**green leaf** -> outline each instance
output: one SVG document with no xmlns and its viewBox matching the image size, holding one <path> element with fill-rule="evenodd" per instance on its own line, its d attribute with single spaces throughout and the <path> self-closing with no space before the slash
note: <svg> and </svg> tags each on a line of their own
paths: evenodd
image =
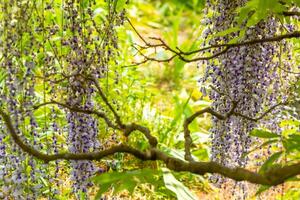
<svg viewBox="0 0 300 200">
<path fill-rule="evenodd" d="M 296 120 L 282 120 L 280 123 L 280 127 L 289 126 L 299 126 L 300 125 L 300 121 Z"/>
<path fill-rule="evenodd" d="M 247 20 L 247 27 L 255 26 L 257 24 L 262 20 L 266 19 L 269 16 L 274 14 L 281 13 L 286 10 L 286 7 L 279 1 L 281 0 L 250 0 L 242 7 L 237 9 L 236 11 L 238 14 L 236 18 L 238 25 L 240 25 Z"/>
<path fill-rule="evenodd" d="M 105 193 L 106 192 L 111 188 L 113 188 L 115 193 L 125 190 L 129 191 L 130 194 L 133 193 L 134 189 L 141 184 L 148 183 L 153 185 L 157 187 L 162 185 L 158 178 L 162 176 L 161 172 L 157 170 L 144 168 L 145 169 L 134 170 L 130 171 L 118 172 L 105 173 L 97 176 L 93 178 L 92 179 L 96 185 L 98 185 L 100 188 L 97 193 L 96 198 L 100 198 L 101 194 Z"/>
<path fill-rule="evenodd" d="M 3 82 L 4 84 L 5 77 L 6 79 L 7 74 L 4 70 L 0 69 L 0 84 L 1 86 Z"/>
<path fill-rule="evenodd" d="M 244 38 L 246 31 L 245 29 L 242 29 L 239 34 L 239 36 L 232 39 L 227 43 L 229 44 L 234 44 L 239 42 Z"/>
<path fill-rule="evenodd" d="M 137 180 L 133 178 L 134 179 L 125 179 L 127 180 L 119 184 L 115 184 L 114 187 L 114 194 L 116 194 L 124 190 L 126 190 L 131 194 L 132 194 L 136 186 L 138 185 L 139 181 L 140 180 Z"/>
<path fill-rule="evenodd" d="M 198 198 L 186 187 L 173 176 L 169 169 L 165 168 L 162 168 L 163 173 L 163 177 L 165 184 L 166 187 L 170 190 L 176 194 L 178 200 L 197 200 Z"/>
<path fill-rule="evenodd" d="M 250 27 L 255 25 L 265 18 L 267 16 L 265 15 L 260 15 L 257 13 L 253 15 L 252 16 L 248 21 L 246 25 L 248 26 L 246 27 Z"/>
<path fill-rule="evenodd" d="M 289 138 L 284 139 L 282 142 L 284 147 L 288 153 L 294 150 L 298 150 L 299 152 L 300 148 L 300 135 L 292 134 L 287 137 Z"/>
<path fill-rule="evenodd" d="M 296 134 L 292 134 L 288 136 L 290 137 L 289 138 L 294 141 L 300 143 L 300 135 Z"/>
<path fill-rule="evenodd" d="M 193 153 L 191 154 L 197 158 L 199 159 L 197 160 L 204 161 L 209 161 L 209 154 L 207 149 L 206 148 L 203 148 L 199 149 L 195 151 L 191 152 Z"/>
<path fill-rule="evenodd" d="M 105 184 L 101 184 L 100 188 L 97 193 L 95 199 L 100 199 L 101 195 L 110 189 L 111 185 L 112 184 L 109 183 Z"/>
<path fill-rule="evenodd" d="M 272 186 L 265 185 L 261 185 L 255 194 L 255 196 L 258 196 L 259 195 L 270 188 Z"/>
<path fill-rule="evenodd" d="M 255 129 L 250 132 L 250 136 L 252 136 L 262 138 L 272 138 L 281 137 L 275 133 L 260 129 Z"/>
<path fill-rule="evenodd" d="M 289 182 L 298 181 L 296 182 L 300 181 L 300 178 L 298 178 L 295 176 L 290 178 L 289 178 L 285 181 L 288 182 Z"/>
<path fill-rule="evenodd" d="M 193 143 L 198 144 L 200 143 L 201 144 L 205 143 L 209 141 L 210 141 L 210 134 L 208 134 L 201 132 L 195 132 L 191 133 L 191 138 L 192 136 Z"/>
<path fill-rule="evenodd" d="M 300 7 L 300 0 L 294 0 L 294 4 L 295 2 L 297 6 Z"/>
<path fill-rule="evenodd" d="M 224 36 L 229 34 L 232 33 L 239 31 L 241 29 L 238 27 L 232 27 L 223 31 L 219 32 L 212 37 Z"/>
<path fill-rule="evenodd" d="M 281 151 L 276 153 L 275 153 L 267 159 L 261 167 L 259 171 L 259 173 L 264 173 L 278 160 L 281 156 L 283 152 Z"/>
<path fill-rule="evenodd" d="M 46 180 L 42 177 L 40 177 L 40 179 L 46 188 L 47 186 L 48 188 L 48 184 Z"/>
<path fill-rule="evenodd" d="M 176 158 L 181 160 L 185 160 L 184 157 L 184 151 L 182 150 L 178 150 L 170 148 L 167 146 L 163 144 L 162 145 L 162 150 L 166 153 Z"/>
<path fill-rule="evenodd" d="M 248 18 L 251 11 L 255 11 L 253 10 L 257 9 L 258 1 L 260 0 L 251 0 L 247 2 L 244 7 L 238 8 L 236 11 L 238 14 L 236 18 L 236 20 L 240 26 L 244 21 L 244 20 Z"/>
</svg>

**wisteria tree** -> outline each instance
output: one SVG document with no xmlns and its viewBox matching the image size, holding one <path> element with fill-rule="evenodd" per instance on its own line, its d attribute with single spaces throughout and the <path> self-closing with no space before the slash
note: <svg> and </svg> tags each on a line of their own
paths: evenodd
<svg viewBox="0 0 300 200">
<path fill-rule="evenodd" d="M 1 0 L 0 53 L 0 199 L 81 199 L 128 198 L 134 191 L 148 199 L 201 199 L 190 190 L 194 183 L 206 184 L 228 194 L 228 199 L 246 199 L 254 194 L 258 195 L 273 186 L 275 192 L 282 195 L 291 189 L 287 182 L 296 181 L 294 185 L 300 186 L 297 177 L 300 173 L 299 90 L 299 32 L 300 0 L 197 0 L 192 2 L 178 1 L 176 5 L 192 10 L 196 27 L 201 34 L 187 39 L 186 43 L 177 43 L 179 33 L 175 31 L 173 39 L 157 31 L 155 27 L 168 26 L 161 18 L 161 25 L 152 22 L 153 33 L 142 31 L 138 25 L 140 16 L 134 13 L 140 8 L 147 14 L 145 5 L 156 5 L 170 16 L 167 6 L 174 5 L 174 1 L 141 2 L 124 0 Z M 189 95 L 184 85 L 184 74 L 197 73 L 189 81 L 191 85 Z M 175 18 L 169 17 L 175 28 L 182 31 Z M 164 89 L 164 82 L 176 84 L 173 88 Z M 170 95 L 177 90 L 174 103 L 169 102 Z M 164 72 L 167 81 L 156 80 Z M 151 68 L 156 68 L 155 76 L 148 73 Z M 184 97 L 178 88 L 184 88 Z M 153 84 L 158 84 L 153 92 Z M 180 17 L 179 11 L 173 11 Z M 190 69 L 197 66 L 197 70 Z"/>
</svg>

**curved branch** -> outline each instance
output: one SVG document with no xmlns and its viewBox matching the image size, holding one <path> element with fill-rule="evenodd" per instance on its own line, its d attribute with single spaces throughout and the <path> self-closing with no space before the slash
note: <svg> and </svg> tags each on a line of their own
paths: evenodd
<svg viewBox="0 0 300 200">
<path fill-rule="evenodd" d="M 83 78 L 90 80 L 94 82 L 97 89 L 101 97 L 104 102 L 109 108 L 113 114 L 119 127 L 118 129 L 121 130 L 123 130 L 125 136 L 128 137 L 133 131 L 137 130 L 143 133 L 148 140 L 150 144 L 152 147 L 156 147 L 158 143 L 156 137 L 152 136 L 149 129 L 146 127 L 133 123 L 127 125 L 122 122 L 121 118 L 109 102 L 107 98 L 103 92 L 96 78 L 92 77 L 88 77 L 84 76 Z"/>
<path fill-rule="evenodd" d="M 146 40 L 137 30 L 133 25 L 127 17 L 127 20 L 134 31 L 143 42 L 145 46 L 140 46 L 140 49 L 137 49 L 140 54 L 144 57 L 144 60 L 138 63 L 134 63 L 133 66 L 146 63 L 148 61 L 165 62 L 169 62 L 177 57 L 181 60 L 185 62 L 194 62 L 202 60 L 209 60 L 217 57 L 227 52 L 230 48 L 260 44 L 264 43 L 277 42 L 285 39 L 298 38 L 300 37 L 300 31 L 296 31 L 282 35 L 260 39 L 256 39 L 239 43 L 228 44 L 221 44 L 213 45 L 202 48 L 196 50 L 185 52 L 178 48 L 174 49 L 165 42 L 160 38 L 150 37 L 151 41 L 152 40 L 158 41 L 158 43 L 151 43 Z M 141 52 L 142 50 L 152 48 L 156 49 L 157 47 L 161 47 L 173 54 L 172 56 L 166 59 L 158 59 L 151 57 L 147 56 Z M 207 51 L 213 49 L 217 49 L 220 48 L 224 48 L 210 56 L 205 57 L 201 56 L 190 59 L 185 57 L 191 55 Z M 297 14 L 295 13 L 285 13 L 288 14 Z"/>
<path fill-rule="evenodd" d="M 285 11 L 281 13 L 285 16 L 300 16 L 300 12 L 294 11 Z"/>
<path fill-rule="evenodd" d="M 0 109 L 0 114 L 7 127 L 7 128 L 15 143 L 25 152 L 43 161 L 48 162 L 60 159 L 69 160 L 99 160 L 107 156 L 122 152 L 130 154 L 142 160 L 159 160 L 165 163 L 169 169 L 179 172 L 185 171 L 201 175 L 208 173 L 217 173 L 237 181 L 246 181 L 257 184 L 270 185 L 277 185 L 283 183 L 287 179 L 299 174 L 300 174 L 300 163 L 278 168 L 268 170 L 265 174 L 261 174 L 242 168 L 232 168 L 221 165 L 215 162 L 187 162 L 170 156 L 161 151 L 156 148 L 152 148 L 146 153 L 123 144 L 95 153 L 83 153 L 75 154 L 71 153 L 49 154 L 41 153 L 23 142 L 16 132 L 9 116 L 4 111 Z"/>
<path fill-rule="evenodd" d="M 193 161 L 192 154 L 191 156 L 190 148 L 192 144 L 192 139 L 190 135 L 190 131 L 188 127 L 189 127 L 190 123 L 192 123 L 194 119 L 201 115 L 205 113 L 208 113 L 214 116 L 220 120 L 224 120 L 231 116 L 233 113 L 234 115 L 234 111 L 237 105 L 237 102 L 233 102 L 230 111 L 224 115 L 221 114 L 215 111 L 210 107 L 205 108 L 199 111 L 198 111 L 189 117 L 185 119 L 183 127 L 184 127 L 185 148 L 185 160 L 189 161 Z"/>
<path fill-rule="evenodd" d="M 81 75 L 84 78 L 88 80 L 91 80 L 95 85 L 97 89 L 100 96 L 104 102 L 112 112 L 115 118 L 116 122 L 122 130 L 123 128 L 124 130 L 125 126 L 122 122 L 120 117 L 113 107 L 109 102 L 107 98 L 101 88 L 101 87 L 98 82 L 96 78 L 94 77 L 89 77 Z"/>
<path fill-rule="evenodd" d="M 148 140 L 151 146 L 152 147 L 156 147 L 158 143 L 157 139 L 155 138 L 157 137 L 152 136 L 149 129 L 146 127 L 133 123 L 132 124 L 126 125 L 125 132 L 124 130 L 124 134 L 127 138 L 133 131 L 137 130 L 143 133 Z"/>
<path fill-rule="evenodd" d="M 263 114 L 256 118 L 252 118 L 250 117 L 234 111 L 237 106 L 238 102 L 232 101 L 232 106 L 229 112 L 224 115 L 221 114 L 215 111 L 210 107 L 205 108 L 199 111 L 198 111 L 186 119 L 183 126 L 184 128 L 185 148 L 185 160 L 189 161 L 193 161 L 193 159 L 191 153 L 190 148 L 192 144 L 192 139 L 190 135 L 190 131 L 188 127 L 189 127 L 190 123 L 192 123 L 194 119 L 201 115 L 205 113 L 208 113 L 214 116 L 218 119 L 220 120 L 224 120 L 231 116 L 232 115 L 238 116 L 246 119 L 252 121 L 256 122 L 262 119 L 272 111 L 279 106 L 288 104 L 286 103 L 288 102 L 282 102 L 270 107 L 270 108 L 263 113 Z"/>
<path fill-rule="evenodd" d="M 262 119 L 272 111 L 276 108 L 280 106 L 285 105 L 288 103 L 286 102 L 283 102 L 276 104 L 272 106 L 268 109 L 262 114 L 258 117 L 254 118 L 252 118 L 241 113 L 233 112 L 233 115 L 235 115 L 246 119 L 252 121 L 257 122 Z"/>
<path fill-rule="evenodd" d="M 152 147 L 156 147 L 158 143 L 157 139 L 153 136 L 151 135 L 150 130 L 146 127 L 134 123 L 127 125 L 122 125 L 125 127 L 121 128 L 113 124 L 109 118 L 107 117 L 105 113 L 94 110 L 87 110 L 76 107 L 73 107 L 66 104 L 54 101 L 49 101 L 51 102 L 46 102 L 33 106 L 34 109 L 37 109 L 43 106 L 54 104 L 54 105 L 58 105 L 62 107 L 66 108 L 72 111 L 87 114 L 94 114 L 101 118 L 105 120 L 106 124 L 110 127 L 114 129 L 121 130 L 123 131 L 125 136 L 128 137 L 132 132 L 137 130 L 143 133 L 148 140 L 150 144 Z"/>
<path fill-rule="evenodd" d="M 10 134 L 17 145 L 25 152 L 37 158 L 46 162 L 62 159 L 67 160 L 99 160 L 104 157 L 111 155 L 118 152 L 122 152 L 131 154 L 140 159 L 145 160 L 149 160 L 149 154 L 142 152 L 131 147 L 123 144 L 109 148 L 110 149 L 105 150 L 95 153 L 65 153 L 55 154 L 51 155 L 43 153 L 24 143 L 15 130 L 14 126 L 13 125 L 9 116 L 0 109 L 0 114 L 2 118 L 5 123 Z"/>
<path fill-rule="evenodd" d="M 120 130 L 120 128 L 118 126 L 114 125 L 112 121 L 108 118 L 104 112 L 100 112 L 95 110 L 90 110 L 82 109 L 77 107 L 73 107 L 66 104 L 55 101 L 49 101 L 51 102 L 46 102 L 33 106 L 33 109 L 37 109 L 43 106 L 54 104 L 54 105 L 58 105 L 65 108 L 69 109 L 70 111 L 82 113 L 87 114 L 94 114 L 103 119 L 105 119 L 104 120 L 108 126 L 114 129 L 116 129 Z"/>
<path fill-rule="evenodd" d="M 188 52 L 185 52 L 181 51 L 181 54 L 186 55 L 190 55 L 212 49 L 223 47 L 233 48 L 234 47 L 238 47 L 250 45 L 260 44 L 264 43 L 277 42 L 285 39 L 298 38 L 300 37 L 300 31 L 294 31 L 294 32 L 276 36 L 267 38 L 260 39 L 256 39 L 239 43 L 227 44 L 229 43 L 225 44 L 213 45 L 196 50 Z"/>
</svg>

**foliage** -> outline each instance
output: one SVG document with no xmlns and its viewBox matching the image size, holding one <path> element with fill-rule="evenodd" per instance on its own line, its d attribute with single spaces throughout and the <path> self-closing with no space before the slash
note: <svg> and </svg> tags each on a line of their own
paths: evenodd
<svg viewBox="0 0 300 200">
<path fill-rule="evenodd" d="M 102 119 L 94 118 L 86 120 L 86 115 L 74 116 L 68 122 L 67 115 L 74 113 L 59 105 L 48 105 L 35 109 L 34 105 L 53 100 L 66 102 L 81 98 L 80 103 L 75 106 L 103 111 L 111 120 L 115 117 L 99 94 L 82 92 L 82 88 L 97 90 L 91 82 L 79 80 L 80 84 L 75 90 L 69 86 L 75 83 L 66 76 L 84 65 L 71 63 L 84 60 L 79 55 L 79 50 L 90 52 L 98 51 L 103 53 L 99 59 L 89 57 L 94 63 L 94 69 L 82 68 L 83 74 L 99 74 L 99 84 L 112 107 L 125 122 L 136 122 L 149 128 L 152 134 L 158 138 L 158 148 L 164 153 L 180 160 L 185 160 L 185 138 L 182 126 L 187 118 L 197 111 L 214 105 L 214 99 L 205 96 L 196 83 L 205 73 L 205 67 L 200 63 L 197 69 L 196 63 L 186 63 L 178 57 L 168 63 L 156 62 L 146 62 L 139 66 L 131 63 L 144 59 L 133 45 L 143 42 L 127 21 L 122 22 L 124 11 L 136 29 L 144 38 L 153 37 L 160 37 L 172 48 L 179 47 L 184 53 L 196 50 L 210 39 L 238 34 L 226 42 L 233 44 L 244 40 L 248 29 L 274 16 L 283 24 L 278 33 L 282 34 L 289 33 L 290 25 L 296 30 L 298 29 L 297 17 L 284 16 L 283 13 L 300 7 L 300 0 L 268 0 L 264 1 L 250 0 L 245 4 L 236 8 L 235 26 L 231 26 L 209 37 L 204 37 L 206 25 L 202 21 L 217 14 L 211 11 L 205 14 L 209 4 L 203 0 L 184 1 L 184 0 L 143 1 L 133 0 L 129 2 L 122 0 L 95 1 L 92 7 L 92 19 L 83 30 L 92 29 L 91 34 L 81 35 L 80 28 L 86 16 L 80 15 L 77 29 L 74 33 L 70 21 L 64 21 L 66 13 L 62 11 L 62 0 L 28 1 L 14 1 L 14 5 L 9 5 L 10 0 L 2 0 L 0 18 L 3 22 L 0 28 L 0 42 L 3 46 L 0 53 L 0 109 L 10 110 L 10 114 L 18 125 L 19 135 L 29 144 L 44 153 L 53 154 L 70 151 L 72 142 L 69 132 L 72 122 L 87 127 L 93 124 L 97 124 L 94 138 L 88 139 L 95 150 L 103 150 L 123 142 L 140 150 L 147 150 L 150 146 L 145 135 L 138 131 L 128 137 L 124 136 L 122 130 L 116 130 L 108 126 Z M 91 178 L 72 173 L 89 171 L 76 162 L 71 164 L 67 161 L 56 161 L 45 164 L 37 159 L 24 153 L 16 146 L 1 122 L 0 143 L 0 198 L 20 198 L 21 193 L 33 199 L 82 199 L 118 196 L 122 198 L 138 196 L 147 199 L 198 199 L 204 196 L 213 199 L 223 195 L 223 190 L 210 183 L 207 175 L 200 176 L 190 173 L 174 173 L 161 161 L 144 162 L 123 153 L 118 153 L 94 162 Z M 249 156 L 259 166 L 251 166 L 261 174 L 266 174 L 268 170 L 295 163 L 300 159 L 299 109 L 298 96 L 300 83 L 293 81 L 298 78 L 299 50 L 300 45 L 298 39 L 291 39 L 292 48 L 291 55 L 282 53 L 282 59 L 277 57 L 275 61 L 291 63 L 287 70 L 296 72 L 290 80 L 287 76 L 280 76 L 280 83 L 284 82 L 292 92 L 288 94 L 294 101 L 284 107 L 280 107 L 282 118 L 276 122 L 280 128 L 280 134 L 257 122 L 257 127 L 248 134 L 254 142 L 249 149 L 241 154 L 245 158 Z M 188 125 L 192 139 L 191 152 L 194 160 L 203 162 L 211 160 L 211 129 L 213 124 L 208 114 L 203 114 Z M 299 199 L 299 184 L 295 177 L 284 184 L 284 199 Z M 148 54 L 158 59 L 168 58 L 171 53 L 162 48 L 156 51 L 146 50 Z M 83 185 L 88 191 L 82 189 L 73 194 L 74 184 L 82 180 L 92 180 L 94 186 Z M 270 186 L 262 185 L 252 194 L 268 198 L 264 191 L 271 191 Z M 63 41 L 72 43 L 75 35 L 79 36 L 77 50 L 72 49 L 70 45 L 63 45 Z M 88 9 L 91 1 L 85 0 L 75 4 L 82 9 Z M 96 41 L 84 46 L 84 36 L 87 40 Z M 211 82 L 203 86 L 210 92 Z M 115 18 L 111 16 L 111 10 L 117 10 Z M 275 111 L 266 117 L 269 119 L 276 115 Z M 75 126 L 72 134 L 79 130 L 80 126 Z M 275 192 L 272 197 L 282 196 L 279 192 Z M 93 144 L 96 140 L 100 142 L 98 146 Z M 44 9 L 52 4 L 54 8 Z M 13 104 L 19 113 L 15 114 Z M 112 30 L 108 35 L 104 30 Z M 285 43 L 278 48 L 285 48 Z M 75 151 L 80 152 L 82 146 Z M 260 157 L 254 156 L 262 152 Z M 215 66 L 220 61 L 214 61 Z M 277 68 L 280 74 L 285 74 Z M 26 6 L 33 10 L 28 11 Z M 39 31 L 42 26 L 45 30 Z M 7 185 L 13 185 L 10 189 Z"/>
</svg>

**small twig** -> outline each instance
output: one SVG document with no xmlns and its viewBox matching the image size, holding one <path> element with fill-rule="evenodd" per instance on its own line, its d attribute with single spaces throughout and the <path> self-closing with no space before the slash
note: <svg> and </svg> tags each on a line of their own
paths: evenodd
<svg viewBox="0 0 300 200">
<path fill-rule="evenodd" d="M 219 95 L 228 97 L 232 102 L 233 102 L 233 101 L 232 97 L 228 94 L 224 92 L 222 92 L 212 85 L 208 86 L 213 89 L 211 90 L 213 90 L 219 94 Z"/>
<path fill-rule="evenodd" d="M 130 18 L 126 18 L 126 19 L 129 23 L 132 28 L 142 41 L 146 44 L 149 44 L 147 42 L 142 36 L 136 29 L 133 25 L 129 19 Z"/>
<path fill-rule="evenodd" d="M 300 16 L 300 12 L 294 11 L 285 11 L 281 13 L 285 16 Z"/>
<path fill-rule="evenodd" d="M 54 101 L 49 101 L 51 102 L 46 102 L 33 106 L 33 109 L 37 109 L 44 106 L 49 105 L 58 105 L 65 108 L 69 109 L 71 111 L 80 113 L 89 114 L 94 114 L 99 117 L 103 119 L 105 119 L 104 120 L 108 126 L 114 129 L 122 130 L 118 127 L 119 126 L 114 125 L 111 121 L 106 115 L 104 112 L 100 112 L 95 110 L 92 110 L 82 109 L 78 107 L 74 107 L 60 102 Z"/>
<path fill-rule="evenodd" d="M 188 126 L 192 123 L 195 118 L 205 113 L 208 113 L 214 116 L 220 120 L 224 120 L 228 118 L 233 114 L 235 109 L 237 106 L 237 102 L 233 102 L 230 111 L 224 115 L 220 114 L 221 113 L 216 112 L 210 107 L 205 108 L 199 111 L 198 111 L 189 117 L 185 119 L 183 127 L 184 127 L 185 148 L 185 160 L 189 161 L 193 161 L 193 159 L 191 153 L 190 148 L 192 144 L 192 140 Z"/>
<path fill-rule="evenodd" d="M 300 75 L 300 72 L 296 72 L 285 69 L 280 66 L 277 67 L 287 73 L 298 75 Z"/>
<path fill-rule="evenodd" d="M 252 118 L 241 113 L 233 112 L 233 115 L 238 116 L 239 116 L 248 120 L 252 121 L 257 122 L 262 119 L 272 111 L 279 106 L 285 105 L 288 103 L 286 102 L 283 102 L 279 103 L 275 105 L 272 106 L 262 114 L 258 117 L 256 118 Z"/>
<path fill-rule="evenodd" d="M 185 62 L 194 62 L 202 60 L 209 60 L 217 57 L 227 52 L 231 48 L 260 44 L 264 43 L 275 42 L 280 41 L 285 39 L 298 38 L 300 37 L 300 32 L 296 31 L 282 35 L 260 39 L 256 39 L 239 43 L 228 44 L 221 44 L 213 45 L 195 50 L 186 52 L 182 51 L 178 46 L 174 49 L 165 42 L 160 38 L 154 37 L 150 37 L 151 41 L 152 40 L 158 41 L 160 43 L 151 43 L 146 40 L 137 30 L 130 21 L 128 18 L 127 20 L 134 31 L 143 42 L 145 46 L 140 46 L 140 50 L 135 47 L 138 51 L 145 59 L 141 62 L 137 63 L 133 63 L 134 66 L 146 63 L 148 61 L 165 62 L 169 62 L 176 57 Z M 153 48 L 156 50 L 157 47 L 162 47 L 167 51 L 172 53 L 173 55 L 166 59 L 158 59 L 147 56 L 142 53 L 142 50 Z M 210 56 L 205 57 L 201 56 L 190 59 L 186 57 L 195 54 L 204 52 L 208 50 L 214 49 L 218 49 L 220 48 L 224 48 Z"/>
<path fill-rule="evenodd" d="M 125 126 L 121 120 L 120 116 L 117 113 L 113 107 L 109 102 L 107 98 L 101 88 L 101 87 L 98 82 L 96 78 L 94 77 L 89 76 L 89 77 L 81 75 L 84 78 L 88 80 L 91 80 L 95 85 L 101 98 L 114 115 L 116 122 L 121 129 L 124 129 L 125 127 Z"/>
<path fill-rule="evenodd" d="M 133 131 L 137 130 L 143 133 L 148 140 L 150 144 L 152 147 L 156 147 L 158 142 L 156 138 L 153 136 L 151 134 L 149 129 L 141 125 L 140 125 L 133 123 L 132 123 L 128 125 L 124 124 L 121 120 L 121 118 L 109 102 L 107 98 L 103 92 L 96 78 L 88 77 L 83 77 L 85 78 L 93 81 L 102 99 L 109 108 L 113 114 L 116 120 L 117 125 L 118 123 L 118 128 L 121 130 L 123 130 L 125 136 L 128 137 Z"/>
</svg>

